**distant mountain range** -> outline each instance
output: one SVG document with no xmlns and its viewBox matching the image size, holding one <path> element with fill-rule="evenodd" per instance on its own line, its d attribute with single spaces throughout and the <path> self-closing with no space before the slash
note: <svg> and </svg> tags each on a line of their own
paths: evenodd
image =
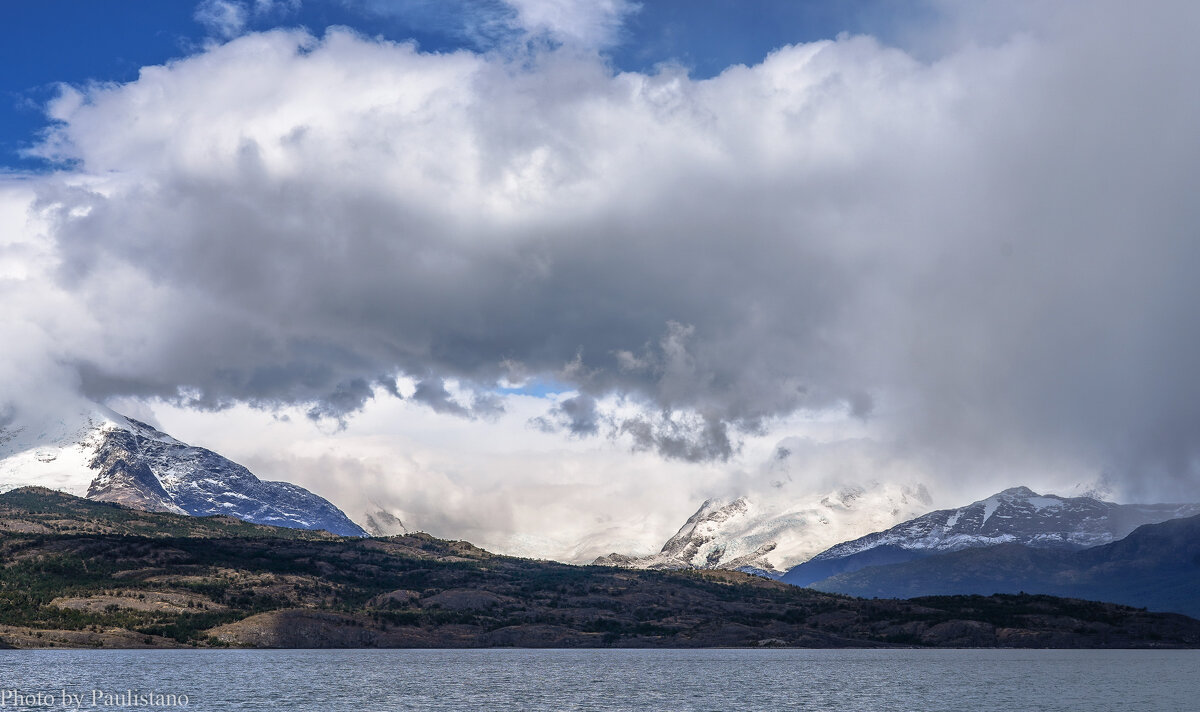
<svg viewBox="0 0 1200 712">
<path fill-rule="evenodd" d="M 812 584 L 811 588 L 863 597 L 910 598 L 917 596 L 1010 593 L 1024 592 L 1104 601 L 1179 613 L 1200 618 L 1200 515 L 1139 527 L 1123 539 L 1097 547 L 1073 551 L 1032 547 L 1026 544 L 1008 543 L 943 553 L 896 564 L 871 566 L 827 578 Z"/>
<path fill-rule="evenodd" d="M 82 413 L 41 425 L 12 423 L 0 428 L 0 493 L 22 486 L 42 486 L 99 501 L 115 502 L 142 510 L 194 515 L 228 515 L 253 523 L 307 529 L 322 529 L 339 535 L 362 536 L 367 533 L 330 502 L 292 483 L 261 481 L 247 469 L 210 450 L 190 446 L 150 426 L 97 405 Z M 384 533 L 394 533 L 400 522 L 381 510 L 372 521 Z"/>
<path fill-rule="evenodd" d="M 1200 514 L 1200 504 L 1118 504 L 1089 497 L 1066 498 L 1053 495 L 1041 495 L 1025 487 L 1015 487 L 960 508 L 935 511 L 893 527 L 833 546 L 787 572 L 781 580 L 798 585 L 809 585 L 838 574 L 852 572 L 866 567 L 896 564 L 941 553 L 1006 544 L 1018 544 L 1038 549 L 1077 550 L 1110 543 L 1124 537 L 1141 525 Z"/>
<path fill-rule="evenodd" d="M 875 482 L 864 486 L 847 486 L 834 491 L 785 502 L 779 499 L 764 501 L 746 496 L 729 499 L 711 499 L 704 502 L 657 554 L 646 556 L 632 556 L 615 553 L 595 559 L 594 564 L 639 569 L 729 569 L 779 577 L 791 568 L 830 546 L 862 533 L 886 527 L 927 511 L 932 499 L 923 486 L 909 486 Z"/>
<path fill-rule="evenodd" d="M 655 555 L 639 557 L 611 554 L 597 559 L 594 564 L 639 569 L 732 569 L 780 578 L 786 583 L 855 596 L 888 598 L 1024 592 L 1100 600 L 1200 616 L 1200 504 L 1119 504 L 1092 497 L 1067 497 L 1040 494 L 1026 487 L 1015 487 L 962 507 L 929 512 L 875 532 L 835 543 L 814 554 L 815 546 L 846 532 L 870 531 L 869 523 L 921 509 L 930 500 L 922 490 L 875 485 L 872 489 L 850 488 L 788 508 L 771 510 L 746 497 L 707 501 Z M 778 562 L 799 561 L 782 574 Z"/>
<path fill-rule="evenodd" d="M 787 503 L 743 497 L 706 501 L 656 554 L 640 557 L 611 554 L 595 560 L 596 565 L 659 570 L 733 570 L 754 573 L 826 592 L 883 598 L 1023 592 L 1090 599 L 1200 616 L 1200 504 L 1118 504 L 1094 498 L 1045 495 L 1018 486 L 962 507 L 928 512 L 931 499 L 923 487 L 873 483 L 864 487 L 853 486 Z M 199 516 L 226 515 L 246 522 L 355 537 L 405 535 L 409 530 L 393 513 L 373 505 L 364 515 L 366 531 L 327 500 L 291 483 L 262 481 L 245 468 L 212 451 L 186 444 L 147 424 L 97 406 L 73 417 L 42 424 L 11 422 L 0 425 L 0 493 L 32 485 L 151 512 Z"/>
<path fill-rule="evenodd" d="M 632 571 L 609 567 L 578 566 L 493 555 L 464 542 L 443 541 L 423 534 L 373 539 L 251 524 L 229 517 L 197 517 L 133 510 L 111 503 L 84 500 L 41 488 L 24 488 L 0 494 L 0 593 L 0 648 L 203 647 L 323 648 L 344 647 L 463 648 L 498 647 L 881 647 L 898 646 L 963 647 L 1161 648 L 1200 647 L 1200 621 L 1179 615 L 1147 612 L 1112 604 L 1038 596 L 954 596 L 903 601 L 858 599 L 828 594 L 732 571 Z"/>
</svg>

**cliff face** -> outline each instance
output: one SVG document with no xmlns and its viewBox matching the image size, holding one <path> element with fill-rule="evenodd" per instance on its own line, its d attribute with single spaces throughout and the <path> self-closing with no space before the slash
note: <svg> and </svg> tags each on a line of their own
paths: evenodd
<svg viewBox="0 0 1200 712">
<path fill-rule="evenodd" d="M 155 512 L 188 513 L 177 505 L 150 468 L 139 456 L 136 436 L 127 431 L 112 431 L 103 436 L 88 467 L 98 472 L 89 486 L 86 495 L 88 499 L 118 503 L 131 508 Z"/>
</svg>

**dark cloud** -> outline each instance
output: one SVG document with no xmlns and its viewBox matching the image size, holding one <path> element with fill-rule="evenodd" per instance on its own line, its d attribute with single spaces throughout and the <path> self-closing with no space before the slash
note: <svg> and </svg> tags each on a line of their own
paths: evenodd
<svg viewBox="0 0 1200 712">
<path fill-rule="evenodd" d="M 586 394 L 564 399 L 551 409 L 546 416 L 540 416 L 531 420 L 533 426 L 545 432 L 553 432 L 564 430 L 573 436 L 584 437 L 597 435 L 605 424 L 612 428 L 611 420 L 600 413 L 596 399 Z"/>
<path fill-rule="evenodd" d="M 728 424 L 713 416 L 702 416 L 681 421 L 665 415 L 654 419 L 647 417 L 632 417 L 620 422 L 620 433 L 631 436 L 636 449 L 656 450 L 665 457 L 694 462 L 729 459 L 737 449 L 729 437 Z"/>
<path fill-rule="evenodd" d="M 318 400 L 316 405 L 312 406 L 307 413 L 308 417 L 315 420 L 323 418 L 344 418 L 347 414 L 358 410 L 374 396 L 374 389 L 371 383 L 364 379 L 359 378 L 340 383 L 330 394 Z"/>
<path fill-rule="evenodd" d="M 451 395 L 445 387 L 443 380 L 439 378 L 425 379 L 418 383 L 412 399 L 427 405 L 436 412 L 466 417 L 470 417 L 470 410 L 452 399 Z"/>
<path fill-rule="evenodd" d="M 42 153 L 75 160 L 83 177 L 48 178 L 37 186 L 58 248 L 56 287 L 86 305 L 85 328 L 61 348 L 91 392 L 193 397 L 200 405 L 239 401 L 313 404 L 314 413 L 345 414 L 363 403 L 377 374 L 420 380 L 413 398 L 439 411 L 478 417 L 497 405 L 487 391 L 516 364 L 579 389 L 544 420 L 575 435 L 607 432 L 595 400 L 618 393 L 642 412 L 614 419 L 611 430 L 636 444 L 684 460 L 721 459 L 737 452 L 739 435 L 794 412 L 848 412 L 947 471 L 1027 472 L 1071 464 L 1164 496 L 1200 492 L 1200 383 L 1188 375 L 1200 356 L 1199 207 L 1191 193 L 1200 182 L 1200 95 L 1190 91 L 1200 52 L 1189 31 L 1200 22 L 1195 4 L 1098 2 L 1064 20 L 1062 8 L 1023 4 L 1025 32 L 921 62 L 863 37 L 782 49 L 756 67 L 737 67 L 702 83 L 674 71 L 614 75 L 600 59 L 558 49 L 509 60 L 467 53 L 433 55 L 336 31 L 320 41 L 293 33 L 252 34 L 193 58 L 144 72 L 136 83 L 64 94 Z M 478 391 L 471 405 L 449 398 L 449 379 Z"/>
</svg>

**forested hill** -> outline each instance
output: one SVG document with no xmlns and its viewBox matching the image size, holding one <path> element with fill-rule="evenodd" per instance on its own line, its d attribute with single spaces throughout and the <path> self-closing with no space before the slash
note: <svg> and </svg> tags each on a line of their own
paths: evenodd
<svg viewBox="0 0 1200 712">
<path fill-rule="evenodd" d="M 159 647 L 186 646 L 323 647 L 605 647 L 808 646 L 1200 647 L 1200 622 L 1181 615 L 1151 613 L 1122 606 L 1040 596 L 956 596 L 899 601 L 858 599 L 804 589 L 750 575 L 726 571 L 638 571 L 527 560 L 494 555 L 463 542 L 442 541 L 426 535 L 368 539 L 254 525 L 230 519 L 143 512 L 44 490 L 24 489 L 0 495 L 0 645 L 11 647 Z"/>
</svg>

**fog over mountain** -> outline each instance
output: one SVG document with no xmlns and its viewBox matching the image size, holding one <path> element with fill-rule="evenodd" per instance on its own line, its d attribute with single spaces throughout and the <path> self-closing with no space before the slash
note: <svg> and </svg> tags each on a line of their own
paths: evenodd
<svg viewBox="0 0 1200 712">
<path fill-rule="evenodd" d="M 1200 95 L 1193 90 L 1200 8 L 1196 3 L 930 3 L 930 19 L 897 29 L 889 43 L 863 34 L 777 48 L 760 62 L 701 79 L 670 63 L 648 73 L 616 70 L 608 56 L 633 5 L 563 3 L 557 15 L 533 0 L 511 4 L 502 39 L 488 49 L 437 53 L 344 29 L 248 31 L 225 23 L 212 42 L 125 82 L 64 86 L 46 109 L 51 123 L 31 152 L 57 162 L 55 173 L 0 176 L 0 418 L 67 407 L 80 398 L 128 403 L 211 430 L 207 413 L 235 415 L 209 445 L 275 479 L 295 479 L 336 503 L 378 501 L 416 528 L 477 522 L 484 535 L 514 538 L 594 505 L 600 518 L 639 510 L 611 525 L 653 545 L 708 496 L 740 496 L 778 482 L 811 494 L 843 479 L 915 481 L 952 493 L 940 506 L 1014 485 L 1104 481 L 1120 501 L 1193 501 L 1200 496 L 1200 383 L 1189 371 L 1200 359 L 1200 203 Z M 414 464 L 398 473 L 336 442 L 384 436 L 367 428 L 369 409 L 394 413 L 393 428 L 460 419 L 482 443 L 507 432 L 524 444 L 495 466 L 452 459 L 453 444 L 404 442 Z M 300 427 L 329 443 L 324 464 L 264 438 L 252 453 L 235 428 L 271 422 L 271 413 L 295 419 L 283 444 L 301 442 Z M 546 522 L 509 514 L 523 505 L 511 485 L 563 503 Z M 772 459 L 788 438 L 810 446 L 808 464 L 789 470 Z M 524 472 L 566 448 L 572 465 L 540 480 Z M 493 491 L 497 510 L 472 518 L 461 501 Z M 615 533 L 587 551 L 629 550 Z M 650 514 L 655 494 L 665 492 L 672 512 Z M 580 495 L 624 470 L 601 497 Z M 650 491 L 635 486 L 647 469 L 658 471 Z"/>
</svg>

